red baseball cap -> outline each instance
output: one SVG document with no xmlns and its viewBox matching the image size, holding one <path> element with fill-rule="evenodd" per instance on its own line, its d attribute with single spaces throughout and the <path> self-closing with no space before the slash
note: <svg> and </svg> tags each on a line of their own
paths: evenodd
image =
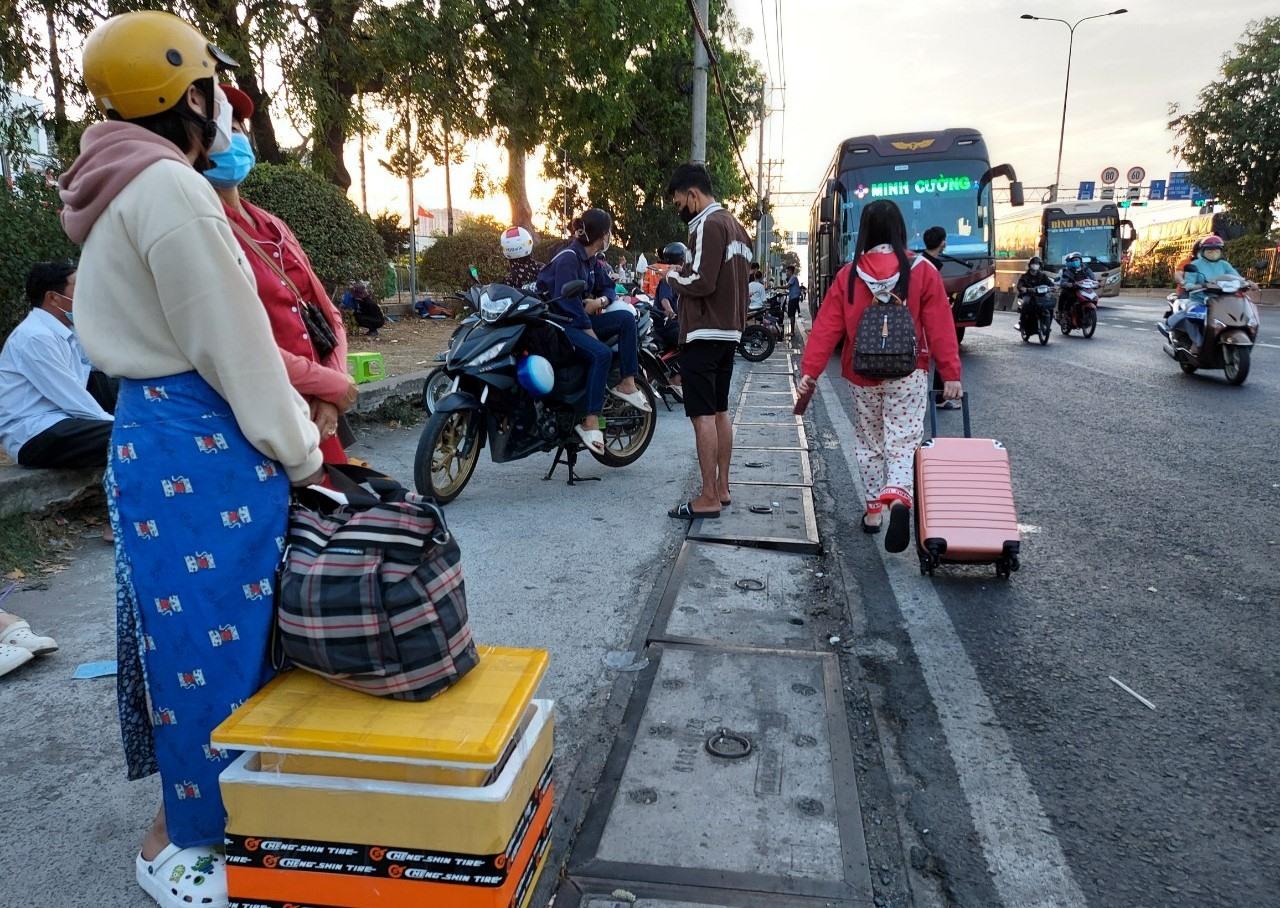
<svg viewBox="0 0 1280 908">
<path fill-rule="evenodd" d="M 231 104 L 234 118 L 238 121 L 246 121 L 252 118 L 256 106 L 247 94 L 232 84 L 220 84 L 221 88 Z"/>
</svg>

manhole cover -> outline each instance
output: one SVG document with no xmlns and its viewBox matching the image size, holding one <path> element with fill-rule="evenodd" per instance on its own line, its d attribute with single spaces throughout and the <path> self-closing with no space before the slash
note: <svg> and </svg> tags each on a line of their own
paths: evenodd
<svg viewBox="0 0 1280 908">
<path fill-rule="evenodd" d="M 766 588 L 766 584 L 762 580 L 747 578 L 736 581 L 735 586 L 739 589 L 745 591 L 762 591 Z"/>
<path fill-rule="evenodd" d="M 752 752 L 752 743 L 743 735 L 721 728 L 706 740 L 705 749 L 713 756 L 730 760 L 743 759 Z"/>
</svg>

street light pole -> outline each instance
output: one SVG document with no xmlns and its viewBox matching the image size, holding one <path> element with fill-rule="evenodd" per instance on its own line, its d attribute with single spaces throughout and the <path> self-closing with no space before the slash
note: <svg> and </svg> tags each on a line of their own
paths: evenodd
<svg viewBox="0 0 1280 908">
<path fill-rule="evenodd" d="M 1056 201 L 1061 189 L 1060 182 L 1065 136 L 1065 128 L 1068 105 L 1075 28 L 1085 21 L 1123 14 L 1128 11 L 1124 7 L 1111 12 L 1084 17 L 1073 23 L 1063 19 L 1022 14 L 1020 18 L 1024 20 L 1060 22 L 1069 28 L 1069 45 L 1065 84 L 1056 172 L 1053 187 L 1053 200 Z"/>
</svg>

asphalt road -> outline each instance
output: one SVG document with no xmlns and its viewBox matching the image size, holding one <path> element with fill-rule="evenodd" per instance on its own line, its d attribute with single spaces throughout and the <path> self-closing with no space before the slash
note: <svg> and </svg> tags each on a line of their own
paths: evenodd
<svg viewBox="0 0 1280 908">
<path fill-rule="evenodd" d="M 1280 386 L 1280 316 L 1266 310 L 1261 341 L 1247 385 L 1230 388 L 1218 374 L 1185 376 L 1161 350 L 1158 301 L 1121 300 L 1104 309 L 1093 340 L 1055 334 L 1047 347 L 1022 343 L 1007 312 L 989 329 L 970 331 L 963 348 L 964 382 L 972 397 L 975 435 L 1003 440 L 1011 454 L 1020 520 L 1024 523 L 1023 569 L 1009 582 L 997 581 L 991 568 L 943 568 L 932 581 L 920 578 L 914 554 L 882 556 L 851 526 L 861 504 L 850 473 L 850 395 L 832 365 L 816 422 L 833 519 L 847 530 L 835 544 L 847 581 L 860 665 L 873 702 L 914 868 L 917 905 L 1274 906 L 1280 886 L 1280 832 L 1277 828 L 1280 738 L 1280 478 L 1276 451 Z M 945 413 L 941 434 L 959 434 L 959 418 Z M 1114 677 L 1154 704 L 1154 711 L 1111 681 Z"/>
</svg>

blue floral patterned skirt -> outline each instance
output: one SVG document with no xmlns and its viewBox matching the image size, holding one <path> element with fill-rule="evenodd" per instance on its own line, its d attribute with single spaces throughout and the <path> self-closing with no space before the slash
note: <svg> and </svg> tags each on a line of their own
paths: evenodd
<svg viewBox="0 0 1280 908">
<path fill-rule="evenodd" d="M 289 483 L 280 465 L 263 457 L 242 435 L 226 401 L 194 372 L 154 379 L 121 381 L 105 485 L 115 539 L 117 590 L 118 707 L 130 779 L 161 773 L 169 836 L 180 847 L 222 844 L 225 816 L 218 786 L 218 773 L 234 755 L 210 747 L 210 731 L 272 677 L 269 648 L 273 618 L 273 586 L 286 532 Z"/>
</svg>

